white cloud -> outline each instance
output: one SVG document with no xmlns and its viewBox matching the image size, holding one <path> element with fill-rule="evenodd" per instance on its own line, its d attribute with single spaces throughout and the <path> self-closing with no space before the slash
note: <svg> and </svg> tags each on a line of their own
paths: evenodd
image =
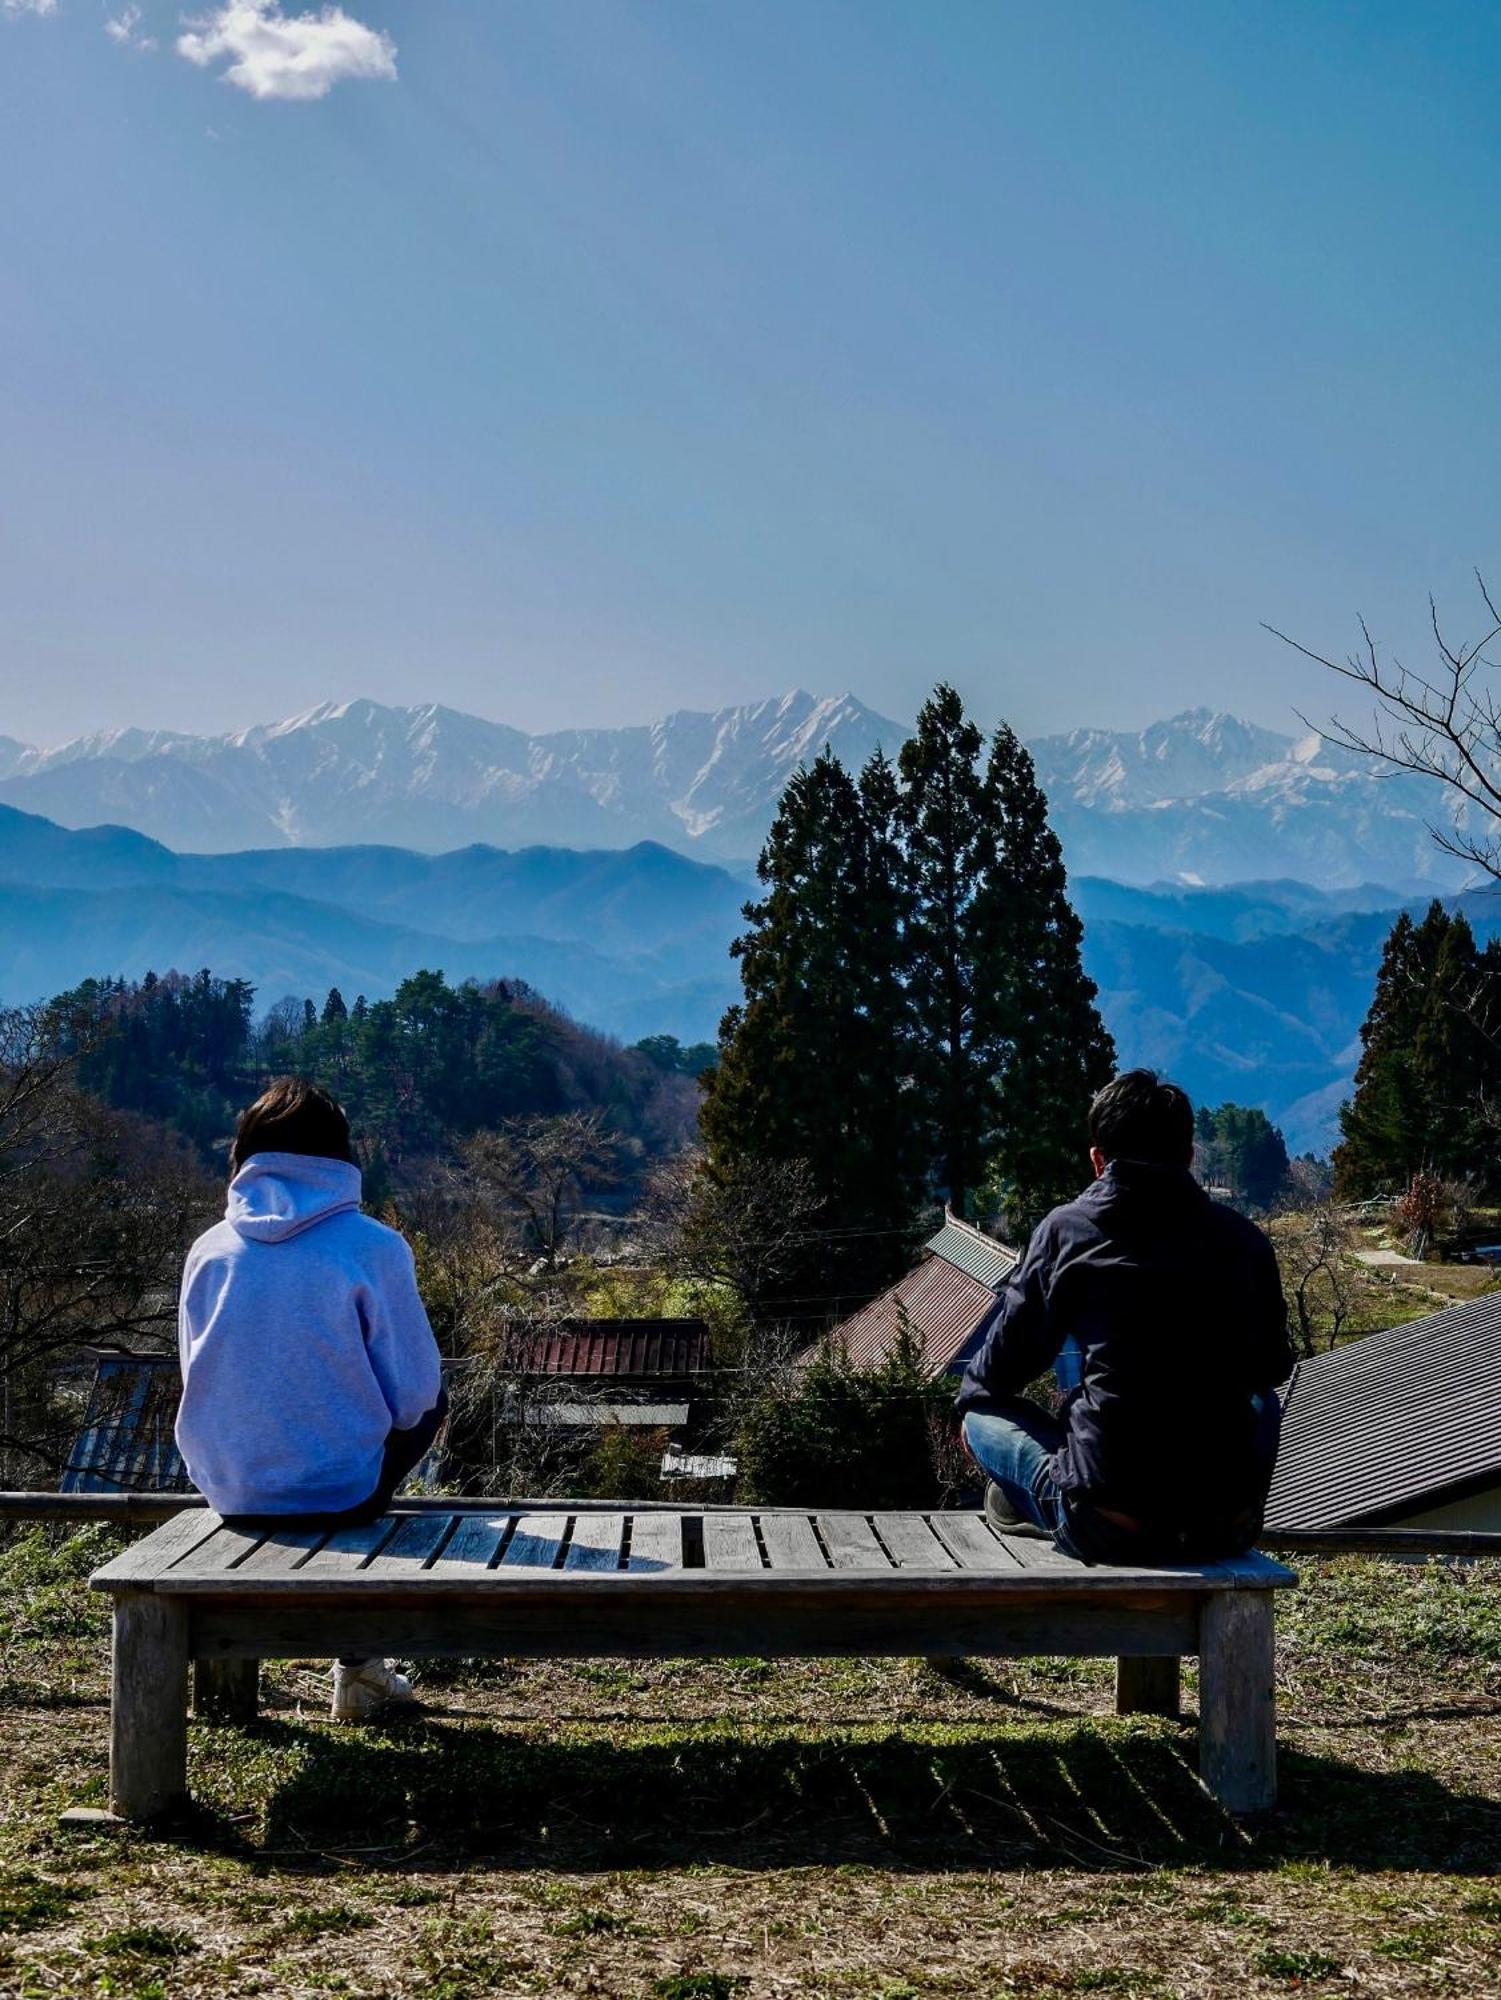
<svg viewBox="0 0 1501 2000">
<path fill-rule="evenodd" d="M 145 51 L 153 50 L 158 46 L 155 37 L 138 33 L 142 17 L 142 11 L 139 5 L 127 4 L 118 16 L 107 19 L 105 23 L 105 33 L 120 46 L 136 48 Z"/>
<path fill-rule="evenodd" d="M 27 14 L 39 16 L 49 15 L 56 10 L 57 0 L 0 0 L 0 13 L 7 18 L 14 18 Z"/>
<path fill-rule="evenodd" d="M 318 14 L 285 15 L 274 0 L 227 0 L 214 14 L 188 22 L 176 45 L 180 54 L 202 68 L 227 58 L 221 78 L 259 99 L 310 100 L 323 98 L 336 83 L 346 79 L 396 79 L 396 47 L 388 33 L 371 29 L 331 3 Z"/>
</svg>

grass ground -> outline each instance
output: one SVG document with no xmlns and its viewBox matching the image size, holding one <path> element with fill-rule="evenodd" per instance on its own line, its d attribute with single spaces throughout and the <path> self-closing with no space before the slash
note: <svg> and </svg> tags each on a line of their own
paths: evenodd
<svg viewBox="0 0 1501 2000">
<path fill-rule="evenodd" d="M 327 1684 L 312 1664 L 267 1670 L 265 1718 L 252 1731 L 193 1726 L 194 1820 L 170 1834 L 68 1835 L 56 1826 L 61 1808 L 104 1796 L 107 1711 L 105 1610 L 82 1581 L 112 1545 L 96 1530 L 63 1544 L 29 1535 L 0 1556 L 0 1993 L 162 1999 L 219 1994 L 421 1996 L 551 1993 L 679 2000 L 769 1995 L 960 1996 L 1363 1994 L 1501 1994 L 1501 1570 L 1306 1563 L 1304 1588 L 1284 1605 L 1280 1666 L 1283 1805 L 1265 1824 L 1246 1830 L 1217 1813 L 1193 1782 L 1193 1727 L 1109 1716 L 1109 1663 L 860 1662 L 530 1666 L 428 1672 L 429 1718 L 388 1731 L 337 1731 L 323 1719 Z"/>
</svg>

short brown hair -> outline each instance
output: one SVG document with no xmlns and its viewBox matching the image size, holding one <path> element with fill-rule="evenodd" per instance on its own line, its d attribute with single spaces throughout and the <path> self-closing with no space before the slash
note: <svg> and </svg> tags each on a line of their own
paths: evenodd
<svg viewBox="0 0 1501 2000">
<path fill-rule="evenodd" d="M 348 1119 L 341 1105 L 327 1092 L 306 1078 L 289 1075 L 275 1079 L 259 1098 L 239 1115 L 230 1158 L 231 1172 L 236 1173 L 255 1153 L 276 1152 L 330 1158 L 357 1165 Z"/>
<path fill-rule="evenodd" d="M 1089 1120 L 1091 1142 L 1108 1161 L 1120 1158 L 1185 1167 L 1192 1162 L 1195 1134 L 1193 1107 L 1186 1093 L 1178 1086 L 1143 1068 L 1119 1073 L 1093 1100 Z"/>
</svg>

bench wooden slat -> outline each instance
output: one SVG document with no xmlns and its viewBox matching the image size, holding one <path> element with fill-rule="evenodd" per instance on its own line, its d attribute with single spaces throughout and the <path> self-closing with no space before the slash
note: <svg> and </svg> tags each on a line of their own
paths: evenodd
<svg viewBox="0 0 1501 2000">
<path fill-rule="evenodd" d="M 339 1530 L 328 1538 L 323 1547 L 316 1551 L 297 1573 L 300 1578 L 358 1571 L 393 1534 L 398 1524 L 390 1515 L 373 1522 Z"/>
<path fill-rule="evenodd" d="M 1015 1571 L 1021 1567 L 1013 1553 L 997 1539 L 979 1515 L 958 1513 L 939 1513 L 930 1517 L 933 1529 L 953 1555 L 959 1567 L 970 1570 Z"/>
<path fill-rule="evenodd" d="M 621 1514 L 575 1516 L 573 1533 L 564 1562 L 564 1570 L 618 1570 L 624 1539 L 626 1516 Z"/>
<path fill-rule="evenodd" d="M 424 1514 L 405 1517 L 397 1531 L 366 1567 L 365 1574 L 375 1577 L 398 1579 L 424 1570 L 447 1536 L 455 1517 L 442 1514 Z"/>
<path fill-rule="evenodd" d="M 834 1568 L 886 1571 L 892 1569 L 892 1563 L 866 1518 L 862 1514 L 819 1514 L 817 1527 Z"/>
<path fill-rule="evenodd" d="M 1057 1570 L 1061 1569 L 1078 1570 L 1086 1568 L 1076 1557 L 1068 1555 L 1056 1548 L 1051 1539 L 1001 1534 L 998 1539 L 1021 1568 Z"/>
<path fill-rule="evenodd" d="M 632 1516 L 630 1553 L 627 1566 L 633 1573 L 681 1569 L 683 1565 L 684 1516 L 671 1514 L 651 1513 Z"/>
<path fill-rule="evenodd" d="M 276 1529 L 243 1563 L 237 1566 L 237 1572 L 265 1575 L 287 1575 L 296 1573 L 310 1552 L 318 1548 L 325 1538 L 326 1531 L 316 1528 Z"/>
<path fill-rule="evenodd" d="M 808 1518 L 802 1515 L 764 1514 L 759 1517 L 761 1534 L 770 1567 L 776 1571 L 800 1570 L 827 1571 L 829 1566 Z"/>
<path fill-rule="evenodd" d="M 429 1574 L 452 1575 L 483 1572 L 489 1568 L 513 1522 L 518 1518 L 512 1514 L 466 1515 L 460 1517 L 454 1533 L 430 1568 Z"/>
<path fill-rule="evenodd" d="M 568 1525 L 569 1515 L 548 1513 L 521 1516 L 518 1520 L 515 1531 L 505 1549 L 500 1567 L 505 1570 L 520 1568 L 551 1570 L 556 1564 Z"/>
<path fill-rule="evenodd" d="M 187 1556 L 220 1528 L 220 1517 L 212 1510 L 193 1509 L 180 1513 L 124 1550 L 98 1572 L 94 1582 L 107 1587 L 143 1578 L 153 1578 L 167 1567 Z"/>
<path fill-rule="evenodd" d="M 902 1568 L 949 1569 L 955 1568 L 955 1558 L 938 1538 L 927 1521 L 917 1515 L 902 1513 L 886 1513 L 873 1516 L 874 1526 L 895 1564 Z"/>
<path fill-rule="evenodd" d="M 233 1570 L 266 1541 L 266 1532 L 260 1529 L 248 1530 L 221 1525 L 206 1541 L 197 1545 L 189 1555 L 179 1558 L 172 1566 L 176 1568 L 190 1568 L 195 1574 Z"/>
<path fill-rule="evenodd" d="M 761 1572 L 764 1566 L 752 1519 L 748 1514 L 706 1514 L 703 1519 L 704 1563 L 706 1571 Z"/>
</svg>

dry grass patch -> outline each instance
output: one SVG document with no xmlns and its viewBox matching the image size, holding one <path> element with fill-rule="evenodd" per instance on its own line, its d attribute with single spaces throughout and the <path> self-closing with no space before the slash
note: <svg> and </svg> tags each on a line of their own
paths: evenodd
<svg viewBox="0 0 1501 2000">
<path fill-rule="evenodd" d="M 1106 1663 L 799 1662 L 508 1664 L 427 1673 L 430 1716 L 398 1730 L 337 1731 L 326 1722 L 327 1678 L 311 1664 L 268 1670 L 265 1717 L 253 1730 L 193 1727 L 194 1819 L 169 1833 L 70 1838 L 56 1828 L 60 1807 L 104 1795 L 107 1717 L 103 1609 L 81 1586 L 105 1547 L 93 1534 L 63 1546 L 29 1536 L 0 1559 L 0 1992 L 185 2000 L 228 1993 L 468 2000 L 471 1995 L 855 1997 L 1289 1994 L 1501 1994 L 1501 1582 L 1487 1570 L 1316 1563 L 1282 1619 L 1283 1807 L 1265 1826 L 1237 1827 L 1197 1789 L 1191 1727 L 1111 1717 Z"/>
</svg>

